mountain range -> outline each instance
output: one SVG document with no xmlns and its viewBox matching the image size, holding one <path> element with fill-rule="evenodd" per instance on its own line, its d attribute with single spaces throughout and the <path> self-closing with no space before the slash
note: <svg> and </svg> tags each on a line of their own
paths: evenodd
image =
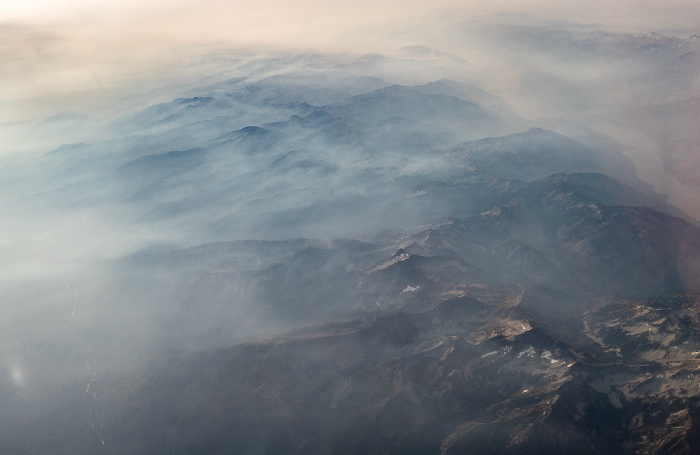
<svg viewBox="0 0 700 455">
<path fill-rule="evenodd" d="M 11 296 L 33 288 L 37 301 L 55 303 L 56 324 L 11 313 L 44 337 L 29 341 L 39 379 L 25 383 L 19 366 L 0 383 L 5 425 L 0 431 L 2 453 L 141 454 L 159 453 L 472 454 L 599 453 L 692 454 L 700 444 L 700 226 L 640 177 L 623 144 L 574 122 L 553 118 L 534 120 L 514 114 L 505 101 L 473 85 L 442 79 L 413 86 L 344 71 L 371 64 L 382 56 L 365 56 L 352 63 L 332 66 L 316 54 L 302 56 L 287 65 L 306 63 L 304 71 L 235 78 L 190 89 L 188 94 L 109 121 L 104 142 L 66 144 L 12 168 L 14 186 L 28 189 L 3 198 L 3 209 L 19 219 L 27 252 L 45 237 L 66 235 L 61 222 L 68 219 L 72 254 L 51 250 L 80 264 L 53 272 L 39 284 L 30 273 Z M 588 53 L 603 46 L 607 55 L 632 47 L 645 54 L 675 46 L 690 50 L 692 43 L 651 34 L 634 38 L 590 33 L 547 51 Z M 451 57 L 415 46 L 407 52 Z M 260 68 L 283 64 L 272 58 L 255 64 Z M 55 379 L 53 369 L 71 372 Z M 539 39 L 535 29 L 525 38 Z"/>
</svg>

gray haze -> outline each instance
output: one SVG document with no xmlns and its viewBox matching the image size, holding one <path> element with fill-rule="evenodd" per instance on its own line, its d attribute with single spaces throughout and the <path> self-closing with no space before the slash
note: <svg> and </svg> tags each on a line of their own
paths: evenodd
<svg viewBox="0 0 700 455">
<path fill-rule="evenodd" d="M 3 311 L 0 327 L 0 363 L 2 391 L 11 409 L 40 413 L 40 396 L 76 379 L 94 378 L 164 349 L 201 349 L 261 338 L 334 317 L 353 317 L 368 309 L 343 306 L 297 317 L 279 309 L 261 281 L 270 266 L 294 256 L 310 238 L 321 248 L 337 248 L 337 238 L 367 241 L 385 236 L 391 246 L 450 217 L 465 217 L 488 209 L 472 192 L 455 193 L 439 185 L 468 187 L 473 166 L 487 168 L 494 153 L 535 143 L 577 151 L 560 163 L 534 154 L 526 161 L 484 176 L 529 183 L 559 172 L 605 172 L 644 196 L 627 200 L 696 222 L 700 217 L 700 163 L 697 121 L 700 116 L 700 26 L 682 21 L 608 23 L 589 16 L 549 17 L 466 10 L 452 14 L 433 11 L 418 19 L 407 14 L 382 24 L 359 22 L 325 42 L 323 33 L 284 44 L 284 36 L 299 36 L 297 30 L 265 43 L 260 37 L 238 40 L 213 36 L 196 45 L 149 42 L 140 53 L 114 45 L 103 54 L 91 49 L 82 54 L 81 39 L 59 28 L 17 21 L 0 24 L 2 68 L 11 83 L 2 88 L 0 171 L 0 295 Z M 667 10 L 678 16 L 684 12 L 676 3 Z M 341 255 L 327 267 L 345 263 Z"/>
</svg>

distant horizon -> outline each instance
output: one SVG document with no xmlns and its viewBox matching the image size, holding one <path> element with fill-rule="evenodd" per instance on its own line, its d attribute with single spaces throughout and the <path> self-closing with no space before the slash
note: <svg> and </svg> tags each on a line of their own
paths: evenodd
<svg viewBox="0 0 700 455">
<path fill-rule="evenodd" d="M 386 1 L 377 4 L 369 1 L 325 2 L 318 0 L 291 5 L 280 0 L 263 2 L 210 0 L 204 3 L 183 0 L 176 3 L 125 1 L 77 1 L 71 2 L 36 1 L 12 2 L 0 8 L 0 63 L 5 71 L 0 93 L 0 133 L 6 140 L 0 155 L 32 156 L 45 153 L 65 143 L 94 141 L 98 138 L 97 125 L 178 96 L 204 81 L 227 77 L 227 59 L 247 59 L 254 55 L 291 56 L 310 51 L 349 61 L 364 54 L 427 59 L 455 57 L 437 72 L 405 71 L 389 68 L 394 83 L 419 84 L 443 77 L 478 86 L 504 99 L 517 113 L 528 118 L 557 117 L 578 121 L 638 150 L 632 156 L 642 177 L 700 219 L 700 192 L 665 174 L 669 171 L 657 162 L 655 146 L 635 130 L 638 120 L 622 127 L 639 108 L 700 97 L 700 82 L 690 74 L 677 81 L 649 75 L 641 61 L 625 68 L 625 60 L 576 65 L 554 59 L 533 42 L 515 51 L 520 37 L 492 36 L 494 22 L 522 23 L 529 30 L 554 28 L 615 33 L 659 33 L 684 38 L 700 33 L 700 3 L 691 1 L 651 2 L 628 1 L 581 3 L 570 1 L 502 1 L 494 3 L 441 1 L 437 3 Z M 27 133 L 58 115 L 84 116 L 91 126 L 73 135 Z M 566 82 L 555 91 L 527 86 L 539 85 L 544 73 Z M 435 55 L 402 55 L 402 48 L 420 46 L 437 51 Z M 590 105 L 576 108 L 567 98 Z M 637 84 L 639 79 L 650 78 L 649 87 Z M 558 96 L 556 103 L 541 97 Z M 630 99 L 629 88 L 637 92 Z"/>
</svg>

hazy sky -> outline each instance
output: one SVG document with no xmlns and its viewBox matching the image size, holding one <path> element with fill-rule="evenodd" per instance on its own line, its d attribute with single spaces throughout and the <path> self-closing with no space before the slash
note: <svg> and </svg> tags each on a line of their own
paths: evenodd
<svg viewBox="0 0 700 455">
<path fill-rule="evenodd" d="M 0 7 L 0 65 L 3 81 L 0 91 L 0 124 L 21 120 L 26 116 L 37 117 L 69 100 L 77 110 L 96 102 L 104 108 L 104 97 L 110 97 L 109 90 L 138 80 L 144 73 L 165 72 L 166 66 L 181 57 L 183 48 L 199 44 L 218 43 L 222 45 L 257 46 L 264 44 L 289 48 L 315 48 L 323 51 L 342 50 L 358 52 L 385 51 L 407 43 L 400 40 L 427 39 L 439 32 L 445 17 L 468 17 L 502 11 L 533 14 L 563 20 L 600 23 L 618 28 L 679 27 L 694 25 L 694 19 L 700 16 L 700 2 L 684 0 L 654 1 L 593 1 L 589 2 L 538 0 L 504 1 L 451 1 L 387 0 L 379 2 L 367 0 L 314 0 L 299 2 L 276 0 L 255 1 L 187 0 L 170 1 L 106 0 L 5 0 Z M 391 32 L 396 28 L 404 30 L 404 34 Z"/>
<path fill-rule="evenodd" d="M 507 66 L 512 62 L 492 58 L 501 52 L 498 48 L 481 48 L 462 37 L 455 37 L 445 28 L 458 22 L 497 12 L 520 13 L 563 21 L 595 24 L 595 28 L 621 32 L 661 31 L 686 37 L 693 33 L 700 15 L 700 2 L 692 0 L 630 0 L 581 2 L 572 0 L 426 1 L 418 0 L 311 0 L 300 2 L 277 0 L 175 0 L 171 1 L 115 0 L 5 0 L 0 7 L 0 128 L 5 145 L 0 154 L 36 150 L 37 136 L 27 136 L 25 126 L 61 112 L 69 112 L 110 117 L 168 99 L 181 87 L 212 74 L 217 68 L 202 58 L 216 48 L 238 47 L 257 52 L 278 48 L 358 53 L 377 52 L 391 53 L 403 46 L 421 44 L 454 54 L 492 73 L 482 81 L 484 88 L 505 98 L 522 114 L 529 116 L 556 115 L 537 108 L 530 98 L 519 98 L 515 92 L 521 82 Z M 75 141 L 91 141 L 90 136 Z"/>
<path fill-rule="evenodd" d="M 344 28 L 370 23 L 382 23 L 406 16 L 421 15 L 441 9 L 457 10 L 472 14 L 479 14 L 500 11 L 529 13 L 572 20 L 604 23 L 616 26 L 671 27 L 693 26 L 700 7 L 694 0 L 596 0 L 585 2 L 570 0 L 499 0 L 488 2 L 469 0 L 440 0 L 429 2 L 414 0 L 307 0 L 300 2 L 281 0 L 236 0 L 232 1 L 216 0 L 151 0 L 147 1 L 131 0 L 5 0 L 0 8 L 0 18 L 4 21 L 27 21 L 40 23 L 73 22 L 97 21 L 104 23 L 121 23 L 124 31 L 137 29 L 145 25 L 167 32 L 170 27 L 169 23 L 199 34 L 217 34 L 234 26 L 240 28 L 243 33 L 274 40 L 294 34 L 314 36 L 319 32 L 340 31 Z"/>
</svg>

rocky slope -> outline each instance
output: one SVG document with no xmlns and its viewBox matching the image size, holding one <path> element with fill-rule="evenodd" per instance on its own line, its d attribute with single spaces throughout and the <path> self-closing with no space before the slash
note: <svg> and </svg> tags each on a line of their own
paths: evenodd
<svg viewBox="0 0 700 455">
<path fill-rule="evenodd" d="M 529 183 L 503 180 L 495 187 L 508 203 L 468 217 L 450 220 L 413 235 L 384 235 L 367 242 L 345 241 L 238 245 L 251 256 L 273 247 L 283 255 L 265 266 L 244 272 L 258 300 L 271 314 L 307 322 L 292 333 L 213 350 L 168 352 L 152 356 L 127 376 L 102 385 L 101 432 L 105 446 L 116 453 L 228 453 L 546 453 L 693 453 L 700 437 L 700 320 L 697 316 L 700 305 L 696 268 L 700 258 L 700 229 L 683 220 L 647 208 L 605 204 L 633 196 L 604 190 L 623 186 L 599 174 L 559 174 Z"/>
<path fill-rule="evenodd" d="M 173 353 L 152 358 L 109 391 L 103 419 L 107 445 L 116 453 L 148 453 L 164 450 L 170 453 L 496 453 L 511 454 L 552 452 L 573 453 L 693 453 L 699 436 L 700 348 L 697 314 L 700 296 L 693 293 L 674 294 L 657 300 L 600 299 L 588 302 L 578 322 L 583 328 L 563 340 L 549 329 L 545 316 L 534 317 L 524 305 L 524 290 L 480 288 L 474 295 L 448 299 L 423 312 L 402 312 L 306 329 L 292 336 L 191 354 Z"/>
</svg>

